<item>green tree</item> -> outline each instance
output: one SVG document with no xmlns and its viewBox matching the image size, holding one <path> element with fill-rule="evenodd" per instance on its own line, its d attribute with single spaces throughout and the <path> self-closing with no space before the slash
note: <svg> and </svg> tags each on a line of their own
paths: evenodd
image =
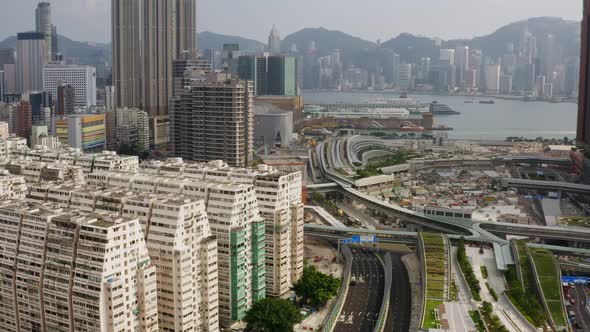
<svg viewBox="0 0 590 332">
<path fill-rule="evenodd" d="M 272 332 L 292 332 L 295 325 L 301 322 L 303 318 L 297 307 L 287 300 L 272 298 L 265 298 L 254 303 L 254 304 L 246 314 L 244 321 L 247 323 L 247 330 L 251 331 Z"/>
<path fill-rule="evenodd" d="M 293 290 L 298 295 L 302 297 L 304 302 L 316 307 L 320 307 L 326 304 L 330 299 L 336 295 L 340 286 L 340 280 L 332 276 L 319 272 L 314 266 L 308 265 L 304 267 L 303 275 L 301 279 L 293 285 Z"/>
</svg>

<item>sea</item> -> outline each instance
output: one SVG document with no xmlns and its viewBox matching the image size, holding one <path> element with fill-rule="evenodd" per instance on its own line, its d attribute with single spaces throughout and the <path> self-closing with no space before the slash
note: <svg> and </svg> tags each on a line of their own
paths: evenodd
<svg viewBox="0 0 590 332">
<path fill-rule="evenodd" d="M 418 94 L 420 95 L 407 95 L 410 98 L 429 103 L 435 101 L 442 104 L 446 104 L 462 114 L 458 115 L 443 115 L 435 116 L 435 125 L 446 125 L 454 129 L 448 133 L 450 139 L 489 140 L 504 140 L 508 137 L 522 137 L 532 139 L 539 137 L 548 138 L 562 138 L 567 137 L 574 140 L 576 134 L 577 104 L 571 103 L 529 102 L 514 100 L 495 99 L 488 97 L 474 97 Z M 305 103 L 327 103 L 348 102 L 361 103 L 373 101 L 377 99 L 398 98 L 399 94 L 354 92 L 314 92 L 306 91 L 302 93 Z M 479 100 L 491 100 L 495 100 L 495 104 L 479 104 Z M 473 101 L 473 103 L 465 103 L 465 101 Z"/>
</svg>

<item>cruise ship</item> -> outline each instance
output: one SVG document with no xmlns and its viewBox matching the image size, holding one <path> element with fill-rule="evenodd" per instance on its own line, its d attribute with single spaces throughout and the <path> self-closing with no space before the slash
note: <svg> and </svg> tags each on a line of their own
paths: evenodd
<svg viewBox="0 0 590 332">
<path fill-rule="evenodd" d="M 434 114 L 435 115 L 457 115 L 461 113 L 457 111 L 456 111 L 448 105 L 444 104 L 441 104 L 435 101 L 430 104 L 430 112 Z"/>
</svg>

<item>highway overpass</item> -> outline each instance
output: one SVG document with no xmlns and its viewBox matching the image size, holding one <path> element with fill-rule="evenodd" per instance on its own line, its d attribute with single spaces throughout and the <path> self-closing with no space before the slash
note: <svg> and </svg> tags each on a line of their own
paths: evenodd
<svg viewBox="0 0 590 332">
<path fill-rule="evenodd" d="M 505 189 L 512 188 L 520 189 L 535 190 L 557 192 L 568 192 L 580 194 L 590 194 L 590 186 L 588 185 L 565 182 L 552 181 L 532 180 L 505 178 L 501 178 L 494 180 L 498 185 Z"/>
</svg>

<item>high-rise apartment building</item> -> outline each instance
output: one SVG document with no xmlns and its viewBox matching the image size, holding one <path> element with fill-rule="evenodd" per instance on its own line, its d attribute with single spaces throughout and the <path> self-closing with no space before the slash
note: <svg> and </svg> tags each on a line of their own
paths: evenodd
<svg viewBox="0 0 590 332">
<path fill-rule="evenodd" d="M 451 65 L 455 64 L 455 50 L 453 49 L 440 49 L 439 56 L 439 61 L 444 62 Z"/>
<path fill-rule="evenodd" d="M 142 21 L 142 47 L 141 51 L 143 68 L 142 71 L 143 86 L 142 97 L 142 108 L 151 116 L 168 115 L 169 99 L 172 95 L 172 62 L 176 55 L 176 41 L 175 14 L 176 0 L 146 0 L 142 2 L 142 13 L 141 17 Z"/>
<path fill-rule="evenodd" d="M 199 164 L 186 163 L 176 158 L 163 161 L 152 161 L 137 167 L 137 157 L 123 157 L 107 152 L 100 154 L 86 154 L 64 149 L 54 150 L 43 149 L 23 152 L 1 162 L 0 167 L 10 170 L 14 178 L 25 176 L 29 180 L 28 197 L 36 206 L 50 208 L 63 214 L 81 216 L 109 216 L 98 218 L 100 227 L 114 227 L 112 238 L 127 234 L 120 247 L 109 246 L 110 240 L 97 239 L 117 255 L 137 247 L 125 246 L 126 240 L 147 247 L 150 262 L 145 264 L 156 268 L 149 273 L 152 299 L 157 292 L 157 301 L 138 302 L 137 306 L 123 307 L 132 314 L 119 318 L 132 320 L 138 315 L 146 325 L 135 329 L 133 321 L 127 323 L 135 330 L 144 331 L 148 327 L 162 331 L 218 331 L 219 324 L 228 325 L 243 318 L 253 302 L 266 296 L 284 296 L 303 272 L 303 226 L 302 175 L 300 171 L 284 172 L 262 164 L 256 169 L 232 168 L 222 161 Z M 47 241 L 48 257 L 74 247 L 69 245 L 77 237 L 62 232 L 65 241 Z M 46 283 L 47 287 L 59 287 L 50 299 L 50 308 L 60 308 L 60 301 L 68 301 L 68 284 Z M 121 278 L 128 278 L 129 291 L 143 293 L 135 287 L 134 273 L 122 273 Z M 144 267 L 145 259 L 138 259 L 139 265 L 122 263 L 115 268 L 130 269 Z M 69 316 L 51 311 L 50 316 L 66 326 Z M 123 227 L 124 222 L 119 220 L 139 221 L 132 229 Z M 42 233 L 32 232 L 37 240 L 46 241 L 43 234 L 52 234 L 39 229 Z M 23 301 L 37 295 L 34 291 L 18 300 Z M 95 255 L 83 251 L 99 261 L 103 250 Z M 27 220 L 19 214 L 12 215 L 13 220 Z M 76 231 L 75 227 L 59 223 L 60 227 Z M 80 230 L 86 230 L 90 223 L 80 223 Z M 88 319 L 93 318 L 102 311 L 94 310 Z M 63 261 L 81 263 L 78 257 L 68 260 Z M 158 320 L 148 319 L 153 316 L 155 306 Z M 89 292 L 92 298 L 95 293 L 94 287 Z M 111 310 L 120 309 L 116 302 Z M 90 311 L 73 314 L 88 315 Z M 111 321 L 107 321 L 105 327 L 111 327 Z M 151 305 L 149 311 L 142 303 Z M 10 309 L 0 314 L 11 314 Z M 157 321 L 157 326 L 147 324 Z M 3 184 L 0 176 L 0 191 Z M 11 229 L 18 230 L 18 224 Z"/>
<path fill-rule="evenodd" d="M 3 102 L 6 89 L 5 84 L 5 73 L 0 67 L 0 103 Z"/>
<path fill-rule="evenodd" d="M 74 185 L 69 182 L 49 186 L 43 183 L 31 184 L 29 199 L 40 203 L 51 204 L 88 213 L 110 213 L 120 217 L 139 220 L 150 258 L 156 267 L 158 303 L 157 307 L 160 331 L 203 331 L 214 332 L 219 331 L 218 297 L 219 293 L 218 285 L 217 242 L 211 231 L 204 202 L 174 193 L 153 193 L 149 188 L 136 185 L 147 178 L 138 174 L 135 176 L 137 184 L 133 187 L 120 181 L 106 189 L 108 180 L 99 187 Z"/>
<path fill-rule="evenodd" d="M 270 296 L 281 297 L 287 295 L 293 285 L 303 274 L 303 210 L 301 186 L 302 182 L 301 173 L 281 174 L 260 175 L 255 178 L 255 186 L 256 192 L 259 199 L 259 208 L 261 215 L 265 220 L 266 228 L 266 293 Z"/>
<path fill-rule="evenodd" d="M 74 88 L 75 106 L 80 107 L 89 108 L 96 105 L 97 101 L 96 90 L 96 68 L 89 66 L 67 65 L 59 63 L 53 63 L 46 65 L 43 69 L 43 90 L 49 92 L 55 101 L 58 94 L 57 91 L 59 86 L 65 84 L 70 85 Z"/>
<path fill-rule="evenodd" d="M 171 141 L 175 156 L 195 161 L 223 160 L 233 166 L 247 166 L 253 159 L 253 106 L 254 88 L 252 82 L 235 79 L 228 73 L 205 73 L 201 71 L 192 71 L 192 83 L 182 91 L 179 96 L 175 97 L 173 111 L 171 117 Z"/>
<path fill-rule="evenodd" d="M 166 196 L 150 194 L 145 194 L 126 199 L 121 211 L 124 217 L 139 219 L 144 232 L 150 257 L 155 262 L 158 281 L 158 306 L 159 324 L 161 331 L 203 331 L 214 332 L 219 331 L 218 299 L 219 295 L 218 281 L 220 274 L 218 268 L 218 250 L 217 241 L 211 231 L 204 202 L 171 195 Z"/>
<path fill-rule="evenodd" d="M 32 125 L 31 104 L 27 101 L 21 100 L 15 109 L 15 113 L 13 117 L 13 122 L 12 129 L 14 133 L 18 136 L 22 138 L 28 139 L 30 137 Z"/>
<path fill-rule="evenodd" d="M 158 331 L 158 302 L 156 286 L 156 268 L 151 262 L 139 221 L 135 219 L 126 219 L 106 214 L 85 213 L 75 210 L 59 209 L 46 205 L 19 203 L 7 201 L 0 208 L 0 215 L 4 223 L 0 241 L 5 249 L 0 264 L 2 282 L 0 288 L 0 328 L 4 331 L 60 331 L 64 330 L 81 331 Z"/>
<path fill-rule="evenodd" d="M 499 86 L 499 92 L 503 94 L 511 94 L 512 92 L 512 76 L 510 75 L 502 75 L 504 74 L 500 75 Z"/>
<path fill-rule="evenodd" d="M 52 60 L 56 60 L 56 61 L 60 60 L 58 54 L 59 56 L 59 45 L 58 38 L 57 29 L 56 25 L 52 25 L 52 42 L 51 46 Z"/>
<path fill-rule="evenodd" d="M 57 94 L 56 99 L 54 104 L 55 110 L 55 115 L 62 116 L 72 114 L 75 112 L 75 89 L 72 85 L 68 84 L 62 84 L 57 87 Z"/>
<path fill-rule="evenodd" d="M 22 99 L 30 103 L 31 111 L 31 121 L 32 125 L 47 125 L 49 121 L 50 113 L 47 117 L 46 110 L 52 106 L 52 100 L 50 94 L 43 92 L 35 91 L 33 92 L 28 92 L 23 94 Z"/>
<path fill-rule="evenodd" d="M 200 72 L 208 72 L 212 70 L 210 62 L 206 58 L 199 57 L 192 53 L 185 51 L 180 54 L 178 58 L 173 61 L 173 96 L 178 96 L 186 86 L 190 85 L 191 77 L 196 76 L 190 73 L 195 71 Z M 199 72 L 195 75 L 198 76 Z"/>
<path fill-rule="evenodd" d="M 13 48 L 0 48 L 0 69 L 3 73 L 3 78 L 0 83 L 3 87 L 4 94 L 11 94 L 16 93 L 16 76 L 15 53 Z"/>
<path fill-rule="evenodd" d="M 141 73 L 142 66 L 141 57 L 141 47 L 140 4 L 141 0 L 130 0 L 124 1 L 112 0 L 111 5 L 113 64 L 112 74 L 115 91 L 116 107 L 140 107 L 142 102 Z"/>
<path fill-rule="evenodd" d="M 456 67 L 457 73 L 457 85 L 463 87 L 465 86 L 465 74 L 469 67 L 469 46 L 457 46 L 454 51 L 454 63 Z"/>
<path fill-rule="evenodd" d="M 45 35 L 43 33 L 31 32 L 17 33 L 17 65 L 16 69 L 18 92 L 23 93 L 31 91 L 41 91 L 43 88 L 43 68 L 47 60 Z"/>
<path fill-rule="evenodd" d="M 125 145 L 135 148 L 136 152 L 141 153 L 149 151 L 149 118 L 146 112 L 136 109 L 123 108 L 115 110 L 115 137 L 118 146 Z"/>
<path fill-rule="evenodd" d="M 196 17 L 197 13 L 196 7 L 197 5 L 196 0 L 176 0 L 176 16 L 175 20 L 176 24 L 176 58 L 182 53 L 187 51 L 191 53 L 197 51 L 197 27 L 196 23 L 197 21 Z"/>
<path fill-rule="evenodd" d="M 6 64 L 15 64 L 15 50 L 12 48 L 0 48 L 0 70 L 2 70 L 2 66 Z"/>
<path fill-rule="evenodd" d="M 168 114 L 169 101 L 172 96 L 172 61 L 183 51 L 195 52 L 196 48 L 196 0 L 141 0 L 120 1 L 112 0 L 113 77 L 117 107 L 139 108 L 146 111 L 151 116 L 164 116 Z"/>
<path fill-rule="evenodd" d="M 108 112 L 109 111 L 115 110 L 115 104 L 116 106 L 115 99 L 115 87 L 113 86 L 106 86 L 105 89 L 105 108 Z"/>
<path fill-rule="evenodd" d="M 276 26 L 274 25 L 273 25 L 268 38 L 268 52 L 272 55 L 277 55 L 281 53 L 281 40 L 279 32 Z"/>
<path fill-rule="evenodd" d="M 398 75 L 398 87 L 403 91 L 408 91 L 412 86 L 412 65 L 410 64 L 402 64 L 399 66 Z"/>
<path fill-rule="evenodd" d="M 300 278 L 303 272 L 303 221 L 302 174 L 298 171 L 280 171 L 266 165 L 261 165 L 256 169 L 249 169 L 231 168 L 221 161 L 215 161 L 204 164 L 198 164 L 186 163 L 181 160 L 174 159 L 166 161 L 157 161 L 141 164 L 141 172 L 162 177 L 154 181 L 163 185 L 166 181 L 166 177 L 172 177 L 177 181 L 183 178 L 216 183 L 228 182 L 254 186 L 260 215 L 264 220 L 266 231 L 266 294 L 272 296 L 283 296 L 287 294 L 292 284 Z M 194 189 L 192 185 L 186 184 L 181 192 L 186 195 L 195 195 L 206 198 L 205 193 L 197 194 L 198 190 Z M 259 284 L 261 280 L 253 280 L 253 284 Z M 210 219 L 214 219 L 216 215 L 210 215 Z M 257 248 L 252 247 L 253 252 Z M 172 186 L 171 182 L 168 187 Z"/>
<path fill-rule="evenodd" d="M 278 55 L 278 56 L 239 56 L 238 73 L 240 79 L 253 81 L 255 89 L 254 92 L 256 96 L 267 95 L 274 95 L 293 96 L 297 95 L 297 73 L 296 58 L 291 56 Z"/>
<path fill-rule="evenodd" d="M 51 13 L 51 6 L 49 2 L 40 2 L 37 7 L 35 11 L 36 25 L 36 32 L 41 33 L 44 35 L 46 50 L 45 49 L 47 62 L 48 61 L 52 60 L 52 47 L 53 29 Z"/>
<path fill-rule="evenodd" d="M 500 87 L 500 72 L 501 70 L 500 65 L 485 65 L 485 82 L 486 92 L 489 94 L 498 94 Z"/>
<path fill-rule="evenodd" d="M 578 112 L 577 123 L 577 134 L 576 139 L 578 143 L 586 146 L 590 146 L 590 1 L 584 1 L 584 8 L 581 32 L 581 47 L 579 85 Z"/>
<path fill-rule="evenodd" d="M 226 326 L 235 321 L 242 320 L 254 301 L 265 297 L 265 223 L 259 214 L 255 187 L 250 184 L 232 182 L 228 177 L 224 180 L 196 177 L 200 174 L 184 177 L 174 176 L 175 165 L 170 165 L 170 172 L 159 168 L 162 162 L 157 162 L 153 165 L 148 164 L 139 174 L 96 172 L 87 176 L 88 184 L 105 187 L 119 187 L 146 193 L 183 195 L 191 199 L 204 200 L 211 232 L 216 237 L 218 244 L 217 248 L 219 300 L 219 321 Z M 195 165 L 194 171 L 198 172 L 203 165 Z M 157 174 L 170 174 L 170 176 Z"/>
</svg>

